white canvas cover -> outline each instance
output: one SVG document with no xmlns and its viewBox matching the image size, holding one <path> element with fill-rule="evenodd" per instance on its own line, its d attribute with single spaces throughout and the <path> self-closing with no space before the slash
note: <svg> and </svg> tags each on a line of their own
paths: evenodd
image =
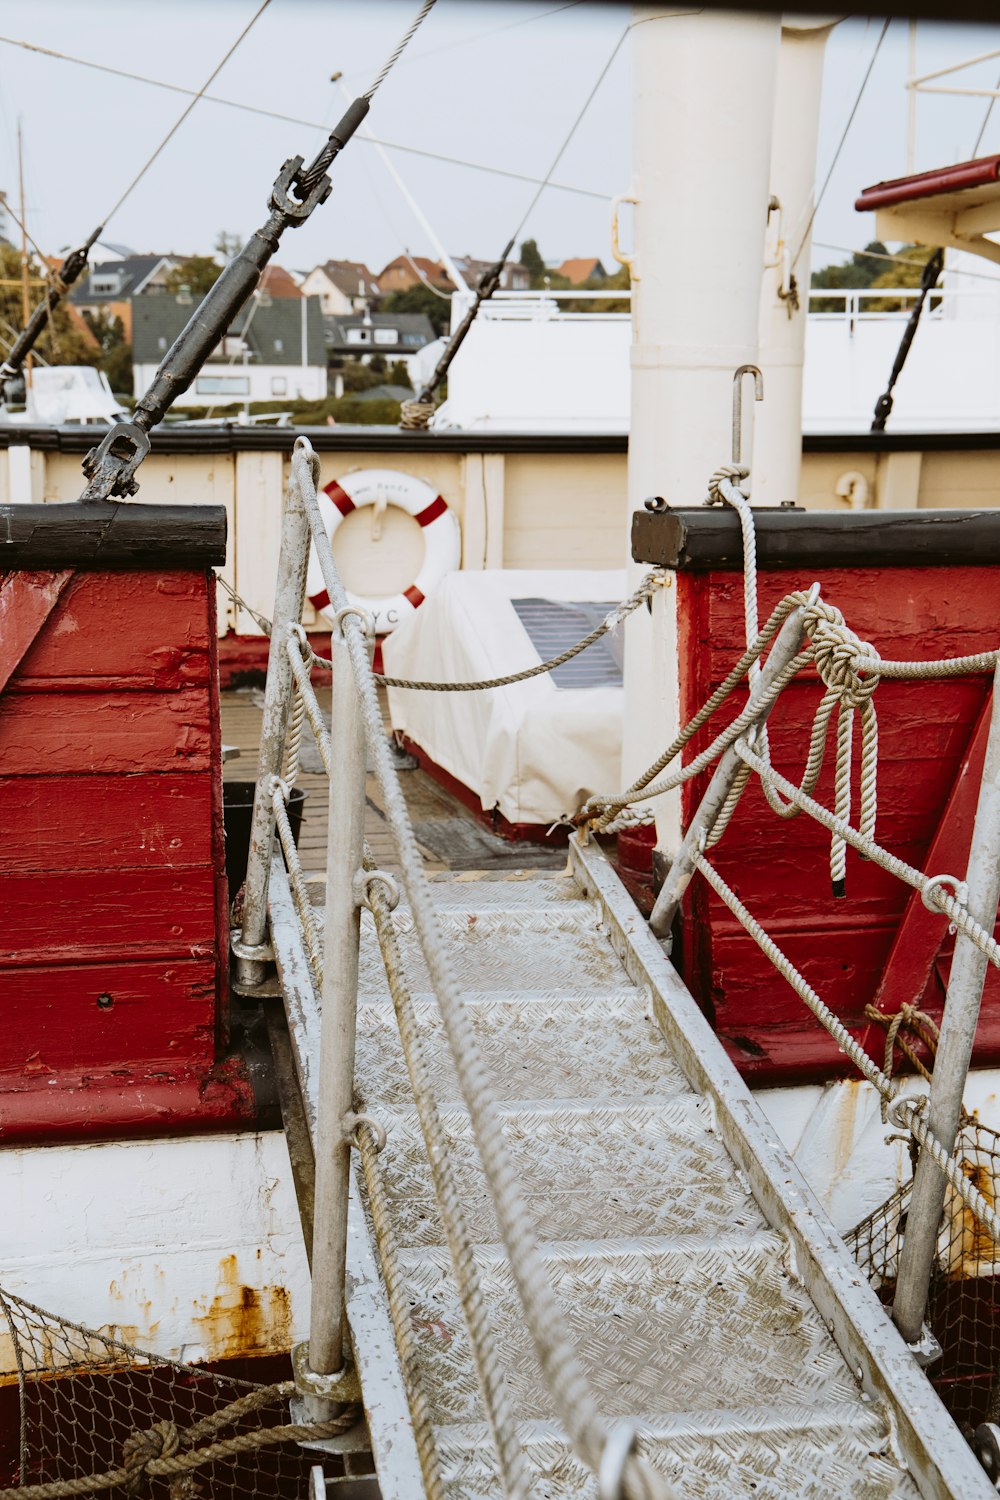
<svg viewBox="0 0 1000 1500">
<path fill-rule="evenodd" d="M 510 687 L 464 694 L 388 689 L 392 727 L 403 732 L 435 763 L 477 794 L 484 810 L 497 809 L 512 824 L 549 824 L 576 810 L 590 794 L 619 786 L 624 696 L 621 686 L 558 688 L 548 673 Z M 386 675 L 431 680 L 466 681 L 502 676 L 537 664 L 541 660 L 511 600 L 540 599 L 613 606 L 626 595 L 625 570 L 494 570 L 452 572 L 406 624 L 382 641 Z"/>
</svg>

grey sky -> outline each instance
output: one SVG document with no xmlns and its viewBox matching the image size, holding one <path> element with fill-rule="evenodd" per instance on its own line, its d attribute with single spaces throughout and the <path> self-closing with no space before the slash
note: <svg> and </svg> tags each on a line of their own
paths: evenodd
<svg viewBox="0 0 1000 1500">
<path fill-rule="evenodd" d="M 556 9 L 561 0 L 440 0 L 406 56 L 375 101 L 368 123 L 380 137 L 541 177 L 629 19 L 626 6 L 584 4 Z M 16 125 L 20 115 L 25 130 L 29 226 L 43 248 L 53 250 L 80 239 L 107 210 L 185 105 L 182 96 L 0 45 L 0 181 L 17 201 Z M 269 185 L 285 156 L 315 152 L 324 132 L 255 116 L 203 100 L 109 227 L 107 236 L 145 250 L 208 251 L 220 228 L 246 234 L 263 219 Z M 415 10 L 415 0 L 274 0 L 211 89 L 220 95 L 330 125 L 344 104 L 328 78 L 340 68 L 354 92 L 365 87 Z M 260 0 L 167 0 L 141 6 L 121 0 L 0 0 L 0 33 L 189 87 L 200 87 Z M 286 235 L 279 259 L 303 268 L 329 256 L 365 259 L 375 271 L 405 244 L 415 253 L 434 252 L 370 145 L 357 141 L 334 167 L 334 194 L 302 230 Z M 816 240 L 854 247 L 872 236 L 872 225 L 851 206 L 861 186 L 905 171 L 907 26 L 894 21 L 817 221 Z M 452 252 L 491 255 L 500 249 L 533 195 L 531 185 L 394 152 L 398 168 Z M 631 117 L 629 43 L 622 48 L 556 173 L 557 180 L 607 194 L 628 190 Z M 882 23 L 850 20 L 836 29 L 828 46 L 818 165 L 822 181 Z M 597 199 L 549 189 L 526 225 L 548 257 L 609 253 L 607 204 Z M 939 165 L 969 155 L 985 106 L 982 100 L 921 98 L 916 167 Z M 918 64 L 921 72 L 1000 45 L 1000 28 L 921 26 Z M 968 83 L 996 84 L 998 59 L 967 74 Z M 981 148 L 1000 151 L 1000 107 Z"/>
</svg>

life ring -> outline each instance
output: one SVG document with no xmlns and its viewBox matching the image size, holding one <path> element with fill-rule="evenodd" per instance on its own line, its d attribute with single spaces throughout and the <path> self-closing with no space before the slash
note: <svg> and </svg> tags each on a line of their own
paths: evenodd
<svg viewBox="0 0 1000 1500">
<path fill-rule="evenodd" d="M 382 498 L 408 513 L 424 531 L 425 552 L 423 563 L 414 582 L 396 596 L 366 597 L 349 592 L 350 601 L 372 614 L 377 634 L 389 633 L 410 616 L 448 573 L 461 566 L 461 534 L 458 519 L 442 497 L 427 482 L 393 469 L 369 469 L 350 474 L 340 481 L 332 479 L 318 494 L 320 511 L 330 538 L 347 515 Z M 314 546 L 310 554 L 306 591 L 310 603 L 321 613 L 334 617 Z"/>
</svg>

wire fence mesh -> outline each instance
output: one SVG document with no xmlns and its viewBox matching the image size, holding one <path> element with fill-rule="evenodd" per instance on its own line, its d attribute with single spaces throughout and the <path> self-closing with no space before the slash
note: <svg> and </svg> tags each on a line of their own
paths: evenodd
<svg viewBox="0 0 1000 1500">
<path fill-rule="evenodd" d="M 1000 1422 L 1000 1248 L 954 1190 L 948 1187 L 939 1233 L 926 1320 L 941 1346 L 943 1355 L 927 1370 L 929 1378 L 966 1437 L 983 1421 Z M 912 1178 L 846 1236 L 847 1243 L 882 1301 L 888 1305 L 893 1299 L 912 1188 Z M 967 1116 L 960 1131 L 955 1153 L 965 1177 L 994 1205 L 1000 1178 L 1000 1134 Z"/>
<path fill-rule="evenodd" d="M 282 1358 L 265 1361 L 269 1386 L 206 1367 L 175 1362 L 50 1313 L 0 1289 L 0 1368 L 7 1372 L 0 1379 L 0 1495 L 23 1496 L 25 1487 L 52 1485 L 68 1496 L 82 1480 L 125 1468 L 134 1470 L 127 1483 L 94 1485 L 92 1493 L 120 1495 L 139 1492 L 153 1500 L 254 1500 L 300 1500 L 307 1492 L 309 1468 L 317 1459 L 292 1441 L 271 1445 L 250 1441 L 289 1423 L 287 1394 L 276 1382 L 288 1382 L 290 1363 Z M 246 1448 L 200 1465 L 184 1474 L 156 1476 L 142 1469 L 146 1458 L 187 1452 L 246 1436 Z M 221 1412 L 239 1401 L 242 1407 L 220 1422 Z"/>
</svg>

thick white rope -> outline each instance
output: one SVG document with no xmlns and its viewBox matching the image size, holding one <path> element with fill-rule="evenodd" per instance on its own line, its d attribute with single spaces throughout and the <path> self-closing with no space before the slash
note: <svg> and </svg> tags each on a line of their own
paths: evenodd
<svg viewBox="0 0 1000 1500">
<path fill-rule="evenodd" d="M 964 883 L 949 875 L 928 876 L 891 853 L 872 839 L 832 813 L 761 760 L 745 741 L 738 740 L 735 745 L 736 754 L 762 778 L 768 777 L 775 786 L 817 821 L 863 855 L 900 880 L 921 892 L 925 905 L 942 913 L 978 947 L 995 966 L 1000 967 L 1000 946 L 989 931 L 971 916 L 965 903 L 946 893 L 942 886 L 949 883 L 955 890 L 964 890 Z"/>
<path fill-rule="evenodd" d="M 899 1087 L 869 1056 L 839 1019 L 829 1008 L 703 855 L 696 854 L 696 867 L 758 945 L 775 968 L 799 996 L 841 1049 L 885 1100 L 893 1104 L 893 1121 L 910 1130 L 920 1146 L 927 1150 L 955 1192 L 985 1226 L 996 1243 L 1000 1246 L 1000 1215 L 964 1174 L 960 1163 L 928 1129 L 922 1113 L 927 1103 L 926 1093 L 910 1098 L 899 1096 Z"/>
</svg>

